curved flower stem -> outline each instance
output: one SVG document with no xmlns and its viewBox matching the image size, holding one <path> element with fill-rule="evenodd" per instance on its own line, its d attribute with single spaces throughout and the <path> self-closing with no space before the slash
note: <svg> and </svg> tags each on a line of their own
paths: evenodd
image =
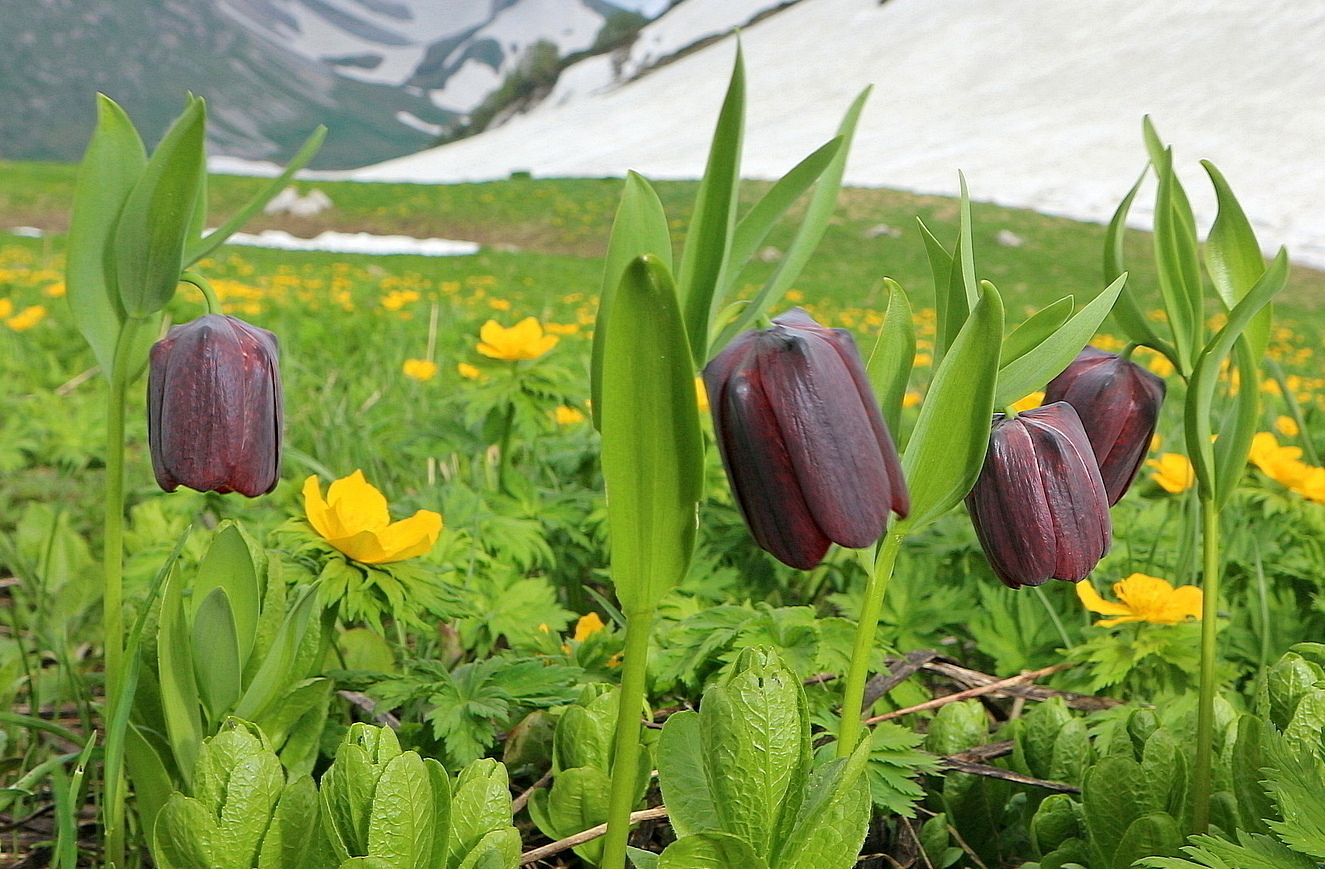
<svg viewBox="0 0 1325 869">
<path fill-rule="evenodd" d="M 1217 621 L 1220 574 L 1219 543 L 1219 511 L 1212 497 L 1201 497 L 1203 565 L 1202 599 L 1202 619 L 1195 765 L 1193 779 L 1193 798 L 1194 804 L 1193 833 L 1205 833 L 1209 826 L 1213 771 L 1214 702 L 1216 686 Z"/>
<path fill-rule="evenodd" d="M 202 293 L 207 314 L 222 314 L 222 306 L 218 296 L 208 280 L 198 273 L 186 271 L 181 276 L 180 280 L 196 287 Z"/>
<path fill-rule="evenodd" d="M 856 631 L 851 660 L 845 683 L 836 751 L 838 757 L 849 756 L 857 744 L 862 726 L 863 698 L 883 600 L 894 569 L 896 558 L 910 525 L 904 521 L 894 525 L 885 535 L 872 566 L 867 566 L 869 577 Z"/>
<path fill-rule="evenodd" d="M 644 703 L 648 642 L 655 612 L 651 609 L 626 613 L 624 650 L 612 765 L 606 830 L 600 869 L 624 869 L 631 811 L 634 802 L 639 764 L 641 713 Z"/>
<path fill-rule="evenodd" d="M 106 482 L 104 499 L 103 604 L 105 636 L 105 707 L 107 711 L 117 708 L 123 677 L 124 640 L 122 578 L 123 574 L 123 540 L 125 497 L 124 472 L 124 416 L 128 383 L 133 373 L 130 355 L 142 320 L 130 318 L 122 325 L 116 346 L 107 407 L 107 423 Z M 105 834 L 105 862 L 108 867 L 124 865 L 124 787 L 122 781 L 104 782 L 108 798 L 104 807 L 102 820 Z"/>
</svg>

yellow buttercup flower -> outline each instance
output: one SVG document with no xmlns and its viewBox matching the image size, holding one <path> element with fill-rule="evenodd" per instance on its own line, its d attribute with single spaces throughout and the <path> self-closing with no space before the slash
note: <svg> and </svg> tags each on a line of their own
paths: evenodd
<svg viewBox="0 0 1325 869">
<path fill-rule="evenodd" d="M 582 422 L 585 418 L 584 413 L 573 407 L 563 405 L 557 407 L 554 412 L 554 418 L 558 425 L 567 425 Z"/>
<path fill-rule="evenodd" d="M 578 619 L 572 639 L 577 642 L 583 642 L 596 633 L 600 632 L 605 628 L 605 624 L 596 612 L 591 612 Z"/>
<path fill-rule="evenodd" d="M 428 381 L 436 375 L 438 368 L 437 364 L 431 360 L 419 359 L 408 359 L 403 363 L 402 370 L 406 376 L 421 382 Z"/>
<path fill-rule="evenodd" d="M 1176 453 L 1163 453 L 1158 460 L 1147 460 L 1146 464 L 1156 470 L 1151 476 L 1160 486 L 1170 493 L 1177 494 L 1188 490 L 1195 483 L 1195 472 L 1190 460 L 1184 455 Z"/>
<path fill-rule="evenodd" d="M 40 305 L 30 306 L 19 313 L 5 320 L 6 326 L 15 331 L 24 331 L 38 324 L 46 315 L 46 308 Z"/>
<path fill-rule="evenodd" d="M 903 394 L 902 405 L 903 408 L 909 408 L 917 406 L 921 403 L 921 397 L 919 393 L 914 391 L 908 391 Z"/>
<path fill-rule="evenodd" d="M 474 380 L 480 380 L 483 376 L 482 372 L 478 367 L 468 363 L 459 363 L 457 366 L 458 373 L 464 378 Z"/>
<path fill-rule="evenodd" d="M 1100 614 L 1115 617 L 1097 621 L 1097 626 L 1108 627 L 1129 622 L 1145 622 L 1170 625 L 1192 618 L 1201 619 L 1203 597 L 1201 589 L 1190 584 L 1176 588 L 1166 580 L 1139 573 L 1135 573 L 1112 586 L 1119 603 L 1103 600 L 1088 579 L 1076 584 L 1077 595 L 1087 609 Z"/>
<path fill-rule="evenodd" d="M 7 298 L 0 298 L 0 319 L 7 318 L 13 313 L 13 303 L 11 299 Z"/>
<path fill-rule="evenodd" d="M 505 328 L 494 320 L 489 320 L 481 327 L 480 334 L 481 341 L 477 346 L 478 352 L 492 358 L 510 361 L 536 359 L 549 351 L 560 341 L 558 336 L 545 334 L 536 317 L 527 317 L 511 328 Z"/>
<path fill-rule="evenodd" d="M 1040 407 L 1043 401 L 1045 393 L 1042 391 L 1037 391 L 1032 393 L 1013 403 L 1011 406 L 1016 412 L 1022 412 Z"/>
<path fill-rule="evenodd" d="M 1301 461 L 1303 451 L 1300 447 L 1278 445 L 1277 440 L 1273 434 L 1268 432 L 1259 432 L 1253 438 L 1249 459 L 1266 475 L 1300 495 L 1316 502 L 1325 502 L 1325 468 L 1320 468 Z"/>
<path fill-rule="evenodd" d="M 1287 437 L 1296 437 L 1300 433 L 1300 429 L 1296 421 L 1292 417 L 1284 415 L 1279 415 L 1275 422 L 1275 428 L 1281 434 Z"/>
<path fill-rule="evenodd" d="M 434 511 L 420 510 L 407 519 L 391 523 L 386 499 L 379 490 L 367 482 L 359 469 L 352 474 L 331 483 L 324 501 L 317 475 L 307 477 L 303 490 L 306 515 L 314 530 L 330 544 L 354 560 L 368 564 L 378 564 L 403 560 L 425 554 L 435 545 L 442 528 L 442 517 Z"/>
</svg>

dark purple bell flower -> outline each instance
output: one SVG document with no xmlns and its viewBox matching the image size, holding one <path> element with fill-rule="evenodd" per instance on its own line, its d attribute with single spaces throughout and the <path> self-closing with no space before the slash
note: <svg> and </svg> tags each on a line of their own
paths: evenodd
<svg viewBox="0 0 1325 869">
<path fill-rule="evenodd" d="M 844 330 L 821 327 L 803 309 L 795 308 L 774 320 L 771 329 L 744 331 L 707 365 L 703 373 L 720 453 L 738 505 L 757 543 L 784 563 L 804 570 L 818 565 L 832 542 L 856 549 L 874 544 L 884 531 L 890 510 L 905 517 L 910 504 L 898 457 L 852 337 Z"/>
<path fill-rule="evenodd" d="M 1087 346 L 1069 366 L 1046 386 L 1044 402 L 1067 401 L 1076 410 L 1092 446 L 1111 505 L 1117 503 L 1130 486 L 1140 469 L 1155 431 L 1167 386 L 1162 379 L 1128 359 Z"/>
<path fill-rule="evenodd" d="M 149 444 L 156 481 L 167 492 L 183 485 L 200 491 L 237 492 L 252 498 L 271 491 L 278 482 L 282 433 L 282 405 L 276 337 L 272 333 L 229 316 L 209 314 L 173 328 L 151 350 L 148 383 Z"/>
<path fill-rule="evenodd" d="M 1056 402 L 1010 417 L 995 415 L 986 460 L 966 503 L 985 555 L 998 577 L 1009 587 L 1037 586 L 1052 578 L 1076 582 L 1086 577 L 1111 546 L 1111 525 L 1105 489 L 1088 439 L 1075 410 L 1066 402 Z"/>
</svg>

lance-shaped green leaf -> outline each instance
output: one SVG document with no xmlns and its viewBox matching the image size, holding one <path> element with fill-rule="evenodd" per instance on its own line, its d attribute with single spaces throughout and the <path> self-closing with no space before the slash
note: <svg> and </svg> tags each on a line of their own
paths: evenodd
<svg viewBox="0 0 1325 869">
<path fill-rule="evenodd" d="M 203 599 L 194 615 L 191 640 L 194 650 L 193 658 L 199 696 L 210 720 L 217 723 L 229 708 L 240 698 L 242 667 L 234 617 L 226 590 L 217 586 Z"/>
<path fill-rule="evenodd" d="M 867 373 L 879 401 L 884 418 L 895 438 L 899 435 L 901 410 L 916 352 L 916 340 L 914 322 L 909 301 L 901 286 L 891 279 L 885 277 L 884 285 L 888 295 L 888 302 L 881 327 L 866 365 Z"/>
<path fill-rule="evenodd" d="M 991 283 L 982 282 L 982 296 L 953 343 L 950 351 L 938 366 L 902 460 L 911 498 L 911 513 L 903 522 L 914 528 L 921 528 L 959 502 L 969 491 L 981 469 L 988 443 L 1003 325 L 1003 301 Z"/>
<path fill-rule="evenodd" d="M 683 837 L 703 831 L 717 831 L 722 829 L 722 822 L 706 772 L 706 757 L 701 744 L 699 713 L 691 711 L 683 711 L 669 716 L 658 743 L 658 770 L 663 799 L 669 810 L 669 822 L 678 836 Z"/>
<path fill-rule="evenodd" d="M 286 615 L 270 647 L 232 714 L 246 720 L 256 720 L 262 717 L 270 705 L 284 695 L 293 683 L 299 681 L 304 674 L 298 664 L 301 648 L 310 629 L 315 630 L 317 588 L 309 586 Z"/>
<path fill-rule="evenodd" d="M 202 238 L 200 232 L 191 233 L 184 259 L 185 268 L 213 252 L 287 186 L 292 177 L 314 157 L 324 141 L 327 131 L 325 126 L 318 126 L 301 147 L 282 173 L 267 184 L 217 229 Z M 194 224 L 197 228 L 205 215 L 205 175 Z"/>
<path fill-rule="evenodd" d="M 79 169 L 67 245 L 66 264 L 67 299 L 75 325 L 91 347 L 105 377 L 109 378 L 112 372 L 116 344 L 124 317 L 123 309 L 107 275 L 107 248 L 120 212 L 147 163 L 144 147 L 131 121 L 118 105 L 102 94 L 97 99 L 98 122 Z"/>
<path fill-rule="evenodd" d="M 942 359 L 968 313 L 964 309 L 964 292 L 955 305 L 951 301 L 950 287 L 954 257 L 918 217 L 917 224 L 924 242 L 934 287 L 936 320 L 933 355 L 935 368 Z M 950 306 L 954 311 L 949 313 Z"/>
<path fill-rule="evenodd" d="M 1042 387 L 1067 366 L 1090 340 L 1109 313 L 1127 278 L 1123 274 L 1088 304 L 1031 349 L 1009 362 L 1000 369 L 994 404 L 1000 407 L 1011 403 Z"/>
<path fill-rule="evenodd" d="M 1252 288 L 1230 312 L 1226 324 L 1201 352 L 1191 376 L 1188 397 L 1185 403 L 1185 433 L 1190 457 L 1193 463 L 1202 496 L 1213 499 L 1217 505 L 1222 505 L 1240 478 L 1246 454 L 1244 450 L 1235 475 L 1230 477 L 1216 474 L 1217 469 L 1234 465 L 1226 459 L 1217 464 L 1211 438 L 1212 433 L 1211 414 L 1221 366 L 1248 325 L 1256 315 L 1285 286 L 1288 270 L 1287 252 L 1281 248 L 1271 265 Z M 1256 378 L 1249 382 L 1243 382 L 1238 394 L 1250 396 L 1238 400 L 1255 401 L 1258 389 Z"/>
<path fill-rule="evenodd" d="M 849 107 L 840 124 L 835 141 L 841 139 L 841 146 L 833 153 L 816 186 L 796 233 L 773 274 L 737 320 L 727 326 L 709 349 L 708 356 L 716 354 L 739 332 L 749 327 L 790 289 L 821 240 L 835 209 L 851 141 L 861 112 L 871 89 L 867 88 L 860 93 Z M 723 273 L 735 281 L 735 271 L 744 263 L 744 259 L 737 259 L 733 252 Z M 816 154 L 791 171 L 799 172 Z M 744 244 L 746 239 L 738 238 Z"/>
<path fill-rule="evenodd" d="M 615 217 L 604 262 L 604 271 L 592 343 L 590 373 L 591 408 L 595 427 L 601 429 L 602 372 L 603 350 L 617 290 L 627 268 L 635 259 L 646 254 L 655 256 L 670 270 L 672 266 L 672 250 L 666 215 L 656 192 L 646 179 L 634 172 L 629 171 Z"/>
<path fill-rule="evenodd" d="M 1000 358 L 1000 369 L 1004 368 L 1011 362 L 1020 358 L 1038 346 L 1067 321 L 1074 309 L 1074 297 L 1070 295 L 1059 299 L 1035 313 L 1014 329 L 1003 341 Z"/>
<path fill-rule="evenodd" d="M 183 581 L 178 571 L 172 571 L 166 581 L 160 613 L 157 640 L 159 677 L 162 707 L 172 754 L 186 785 L 191 786 L 194 766 L 203 737 L 199 695 L 195 675 L 190 632 L 182 591 Z"/>
<path fill-rule="evenodd" d="M 415 752 L 406 750 L 386 763 L 379 776 L 374 790 L 367 834 L 368 855 L 384 858 L 396 866 L 405 867 L 428 866 L 433 854 L 437 820 L 430 779 L 424 760 Z"/>
<path fill-rule="evenodd" d="M 1201 161 L 1215 189 L 1218 206 L 1217 214 L 1204 247 L 1206 268 L 1226 309 L 1231 309 L 1252 287 L 1265 271 L 1264 259 L 1250 223 L 1222 173 L 1210 161 Z M 1257 359 L 1262 358 L 1269 341 L 1273 305 L 1269 303 L 1249 324 L 1244 334 L 1251 346 L 1252 355 Z"/>
<path fill-rule="evenodd" d="M 1161 338 L 1152 326 L 1136 297 L 1133 285 L 1128 281 L 1121 292 L 1112 312 L 1115 321 L 1132 342 L 1152 347 L 1162 353 L 1172 361 L 1176 360 L 1176 352 L 1169 343 Z M 1133 201 L 1149 170 L 1148 165 L 1120 203 L 1107 227 L 1104 248 L 1103 267 L 1105 280 L 1110 283 L 1127 273 L 1124 252 L 1124 242 L 1127 218 Z"/>
<path fill-rule="evenodd" d="M 227 520 L 219 527 L 199 567 L 194 584 L 195 603 L 199 604 L 215 587 L 225 589 L 234 620 L 242 665 L 252 651 L 260 613 L 262 590 L 258 577 L 258 566 L 255 562 L 255 555 L 239 526 Z"/>
<path fill-rule="evenodd" d="M 692 341 L 692 355 L 695 367 L 703 365 L 715 290 L 726 265 L 735 218 L 740 178 L 740 164 L 745 112 L 745 79 L 742 52 L 738 41 L 732 73 L 713 137 L 705 172 L 698 191 L 677 275 L 686 327 Z"/>
<path fill-rule="evenodd" d="M 784 829 L 781 846 L 770 863 L 780 869 L 818 869 L 853 866 L 863 844 L 871 813 L 870 791 L 865 773 L 872 745 L 868 737 L 860 743 L 850 756 L 831 760 L 815 770 L 807 789 L 807 795 L 793 824 Z"/>
<path fill-rule="evenodd" d="M 806 157 L 775 183 L 737 224 L 732 236 L 727 269 L 723 274 L 715 294 L 714 306 L 727 302 L 733 290 L 740 270 L 756 253 L 774 227 L 787 211 L 823 175 L 825 170 L 845 148 L 845 139 L 841 136 L 836 136 Z"/>
<path fill-rule="evenodd" d="M 606 486 L 613 580 L 627 614 L 650 612 L 660 596 L 681 580 L 692 556 L 703 475 L 703 456 L 688 341 L 670 272 L 657 257 L 645 255 L 634 260 L 626 270 L 616 295 L 604 340 L 601 413 L 602 435 L 601 459 Z"/>
<path fill-rule="evenodd" d="M 183 266 L 183 251 L 188 238 L 204 159 L 205 112 L 202 100 L 195 98 L 165 134 L 127 198 L 114 231 L 110 249 L 113 264 L 115 289 L 126 316 L 146 317 L 164 308 L 174 294 Z"/>
<path fill-rule="evenodd" d="M 1173 333 L 1179 371 L 1186 374 L 1191 371 L 1202 342 L 1204 327 L 1202 316 L 1203 296 L 1195 230 L 1185 195 L 1173 169 L 1171 148 L 1151 156 L 1159 179 L 1155 208 L 1154 251 L 1161 293 Z"/>
</svg>

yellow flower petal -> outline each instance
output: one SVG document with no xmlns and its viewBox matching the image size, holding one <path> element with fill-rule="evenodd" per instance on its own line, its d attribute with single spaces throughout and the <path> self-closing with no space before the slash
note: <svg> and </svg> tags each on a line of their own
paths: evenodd
<svg viewBox="0 0 1325 869">
<path fill-rule="evenodd" d="M 591 635 L 603 630 L 605 625 L 600 616 L 595 612 L 590 612 L 580 618 L 577 622 L 573 636 L 573 640 L 580 642 L 584 642 Z"/>
<path fill-rule="evenodd" d="M 1195 586 L 1185 585 L 1175 589 L 1167 580 L 1143 574 L 1135 573 L 1113 585 L 1113 592 L 1121 603 L 1113 603 L 1102 599 L 1087 582 L 1078 583 L 1077 589 L 1079 597 L 1089 610 L 1117 617 L 1096 621 L 1097 626 L 1108 627 L 1129 622 L 1145 622 L 1170 625 L 1183 621 L 1190 617 L 1199 619 L 1202 614 L 1202 591 Z"/>
<path fill-rule="evenodd" d="M 1077 595 L 1082 604 L 1090 611 L 1105 615 L 1125 615 L 1130 613 L 1129 608 L 1124 605 L 1108 601 L 1102 598 L 1089 580 L 1083 580 L 1075 584 Z"/>
<path fill-rule="evenodd" d="M 419 510 L 412 517 L 396 522 L 377 532 L 379 543 L 385 554 L 377 563 L 403 560 L 425 554 L 433 548 L 440 534 L 443 523 L 441 515 L 433 511 Z"/>
<path fill-rule="evenodd" d="M 1184 455 L 1176 453 L 1163 453 L 1158 460 L 1147 460 L 1146 464 L 1157 470 L 1151 476 L 1160 486 L 1170 493 L 1177 494 L 1189 489 L 1195 483 L 1195 472 L 1190 460 Z"/>
<path fill-rule="evenodd" d="M 380 491 L 367 482 L 361 470 L 356 470 L 349 476 L 332 482 L 328 490 L 327 501 L 332 519 L 333 537 L 347 537 L 363 530 L 374 530 L 385 528 L 390 522 L 387 501 Z"/>
<path fill-rule="evenodd" d="M 507 330 L 494 320 L 487 321 L 480 329 L 481 342 L 477 346 L 478 352 L 488 357 L 510 361 L 535 359 L 552 349 L 560 340 L 557 335 L 546 334 L 536 318 L 528 317 Z"/>
<path fill-rule="evenodd" d="M 317 476 L 308 477 L 304 486 L 305 512 L 315 531 L 337 549 L 354 560 L 370 564 L 398 561 L 427 553 L 436 543 L 442 527 L 442 517 L 434 511 L 420 510 L 412 517 L 394 523 L 390 521 L 386 500 L 382 493 L 365 480 L 361 471 L 356 470 L 352 475 L 332 482 L 324 501 Z"/>
<path fill-rule="evenodd" d="M 328 506 L 322 496 L 319 479 L 315 474 L 306 479 L 303 489 L 305 512 L 310 523 L 316 532 L 325 539 L 334 535 L 331 526 Z"/>
</svg>

